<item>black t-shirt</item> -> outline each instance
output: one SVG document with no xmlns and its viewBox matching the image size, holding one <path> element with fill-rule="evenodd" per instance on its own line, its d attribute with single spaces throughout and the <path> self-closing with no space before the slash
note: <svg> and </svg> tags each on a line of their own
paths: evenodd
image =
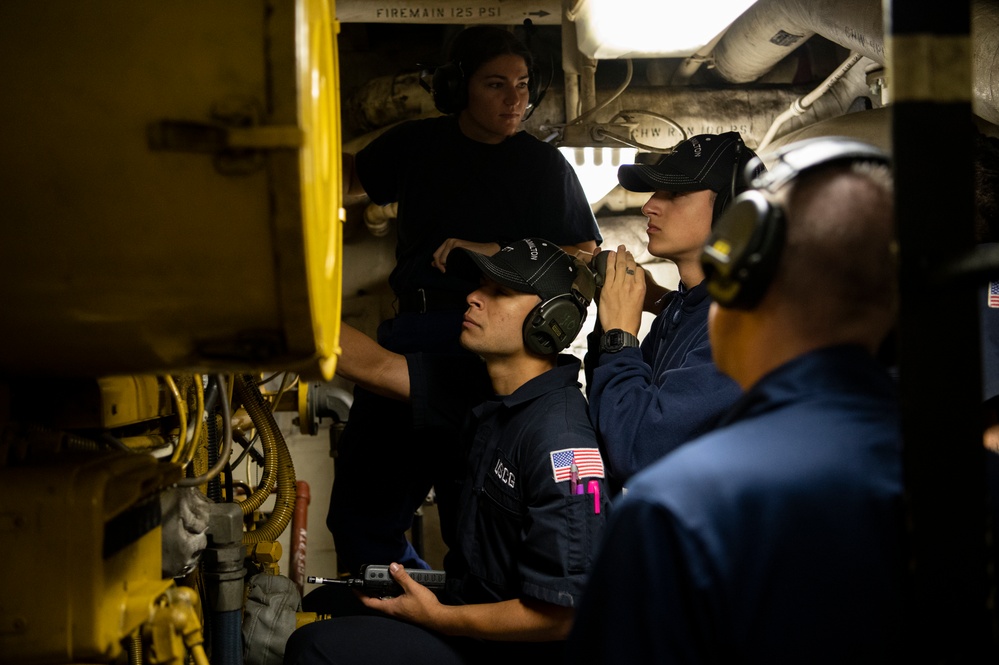
<svg viewBox="0 0 999 665">
<path fill-rule="evenodd" d="M 594 217 L 573 170 L 557 149 L 523 131 L 494 146 L 470 139 L 461 132 L 455 115 L 403 122 L 385 132 L 357 154 L 355 160 L 356 174 L 372 201 L 380 205 L 398 202 L 398 225 L 397 264 L 388 281 L 396 293 L 422 288 L 466 293 L 476 286 L 442 273 L 431 266 L 433 252 L 448 238 L 502 244 L 527 237 L 541 237 L 561 246 L 602 239 Z"/>
</svg>

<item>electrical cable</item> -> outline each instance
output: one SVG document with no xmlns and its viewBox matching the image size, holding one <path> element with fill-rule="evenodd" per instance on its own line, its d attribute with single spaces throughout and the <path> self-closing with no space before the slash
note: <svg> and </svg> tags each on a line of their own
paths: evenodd
<svg viewBox="0 0 999 665">
<path fill-rule="evenodd" d="M 300 378 L 296 373 L 294 379 L 290 384 L 286 383 L 289 373 L 286 372 L 283 377 L 281 385 L 271 405 L 271 412 L 274 413 L 284 393 L 296 384 Z"/>
<path fill-rule="evenodd" d="M 206 483 L 220 473 L 229 459 L 232 448 L 232 418 L 229 400 L 222 399 L 221 404 L 223 427 L 223 449 L 215 466 L 207 471 L 204 475 L 196 478 L 184 478 L 176 483 L 181 487 L 195 487 Z M 222 393 L 226 392 L 226 381 L 223 375 L 219 374 L 215 376 Z"/>
<path fill-rule="evenodd" d="M 234 442 L 239 443 L 243 449 L 239 455 L 231 462 L 233 468 L 237 468 L 244 458 L 249 454 L 258 465 L 263 466 L 265 460 L 262 454 L 255 451 L 254 447 L 259 435 L 259 431 L 251 441 L 247 442 L 244 436 L 234 431 Z"/>
<path fill-rule="evenodd" d="M 185 446 L 185 441 L 187 437 L 187 420 L 186 405 L 180 394 L 176 384 L 171 375 L 165 375 L 164 380 L 173 396 L 176 407 L 179 420 L 179 425 L 178 440 L 170 460 L 175 463 L 179 462 Z"/>
<path fill-rule="evenodd" d="M 777 116 L 756 149 L 757 153 L 763 151 L 774 139 L 778 130 L 787 120 L 804 114 L 815 101 L 824 94 L 850 70 L 863 56 L 856 52 L 851 52 L 849 57 L 817 87 L 813 91 L 802 97 L 793 101 L 789 109 Z"/>
<path fill-rule="evenodd" d="M 195 389 L 197 414 L 193 421 L 193 430 L 190 441 L 186 445 L 185 452 L 184 465 L 190 464 L 196 453 L 204 426 L 205 414 L 204 386 L 202 377 L 199 373 L 192 376 Z M 189 422 L 193 419 L 189 418 Z"/>
<path fill-rule="evenodd" d="M 581 114 L 567 124 L 566 126 L 576 125 L 605 108 L 622 94 L 630 84 L 633 76 L 633 63 L 631 59 L 625 59 L 627 70 L 625 80 L 613 94 L 607 99 L 593 108 Z"/>
</svg>

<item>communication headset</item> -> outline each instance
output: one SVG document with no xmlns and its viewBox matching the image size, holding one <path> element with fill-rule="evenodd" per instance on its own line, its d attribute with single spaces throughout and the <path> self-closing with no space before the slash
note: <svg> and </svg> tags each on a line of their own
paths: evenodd
<svg viewBox="0 0 999 665">
<path fill-rule="evenodd" d="M 746 147 L 741 136 L 737 138 L 736 147 L 731 176 L 728 189 L 718 192 L 714 204 L 712 216 L 712 224 L 716 223 L 721 217 L 730 204 L 734 201 L 739 194 L 747 188 L 747 183 L 752 182 L 762 174 L 766 169 L 762 162 L 756 158 L 755 153 Z M 750 162 L 754 164 L 753 168 L 745 169 Z M 744 170 L 744 175 L 740 175 L 740 167 Z"/>
<path fill-rule="evenodd" d="M 458 113 L 466 107 L 468 103 L 467 87 L 468 83 L 466 76 L 471 73 L 464 72 L 461 61 L 456 61 L 443 64 L 434 69 L 432 75 L 426 69 L 421 76 L 421 85 L 432 94 L 435 106 L 441 113 L 448 114 Z M 540 80 L 537 70 L 532 64 L 528 71 L 528 108 L 529 112 L 538 106 L 546 91 L 541 89 Z M 424 81 L 428 74 L 431 80 L 429 85 Z"/>
<path fill-rule="evenodd" d="M 820 137 L 790 144 L 774 154 L 774 167 L 753 179 L 752 174 L 763 162 L 756 156 L 746 166 L 747 178 L 754 188 L 739 195 L 718 220 L 702 252 L 701 263 L 705 273 L 708 292 L 720 306 L 738 309 L 752 309 L 760 302 L 776 272 L 786 235 L 786 212 L 772 197 L 778 190 L 808 171 L 835 162 L 866 162 L 889 164 L 889 156 L 874 146 L 848 137 Z"/>
<path fill-rule="evenodd" d="M 527 350 L 540 355 L 549 355 L 558 353 L 568 347 L 578 334 L 586 317 L 588 307 L 596 293 L 596 281 L 593 271 L 582 261 L 574 256 L 573 261 L 576 274 L 569 293 L 559 295 L 544 301 L 535 307 L 525 319 L 523 329 L 523 340 Z"/>
</svg>

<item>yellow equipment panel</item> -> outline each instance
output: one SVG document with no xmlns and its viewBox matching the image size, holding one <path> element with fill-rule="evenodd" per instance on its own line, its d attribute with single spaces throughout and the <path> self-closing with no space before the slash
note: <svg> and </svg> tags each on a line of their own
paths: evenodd
<svg viewBox="0 0 999 665">
<path fill-rule="evenodd" d="M 339 334 L 341 270 L 341 171 L 336 29 L 326 0 L 173 0 L 166 2 L 48 0 L 6 0 L 0 4 L 0 74 L 6 92 L 0 110 L 0 201 L 0 373 L 94 375 L 286 369 L 324 380 L 333 376 Z"/>
<path fill-rule="evenodd" d="M 122 652 L 122 640 L 149 618 L 153 601 L 174 583 L 163 579 L 159 491 L 176 481 L 180 473 L 176 467 L 160 464 L 151 456 L 123 453 L 105 455 L 64 458 L 58 462 L 0 468 L 0 538 L 14 555 L 3 567 L 4 592 L 0 597 L 0 661 L 20 664 L 107 661 L 115 658 Z"/>
</svg>

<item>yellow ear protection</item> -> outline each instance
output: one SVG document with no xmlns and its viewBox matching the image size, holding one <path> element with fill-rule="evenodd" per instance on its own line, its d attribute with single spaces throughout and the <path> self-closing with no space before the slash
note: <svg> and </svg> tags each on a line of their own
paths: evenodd
<svg viewBox="0 0 999 665">
<path fill-rule="evenodd" d="M 867 143 L 844 137 L 822 137 L 793 143 L 774 154 L 774 167 L 754 180 L 751 175 L 761 164 L 759 158 L 752 159 L 746 166 L 747 178 L 755 189 L 740 194 L 718 220 L 702 252 L 701 263 L 705 273 L 708 292 L 720 306 L 739 309 L 753 309 L 763 297 L 776 272 L 786 235 L 786 214 L 782 207 L 773 201 L 773 194 L 803 174 L 818 167 L 841 161 L 854 162 L 860 161 L 887 164 L 890 160 L 883 151 Z"/>
<path fill-rule="evenodd" d="M 570 293 L 559 295 L 544 301 L 535 307 L 526 317 L 523 328 L 523 338 L 525 346 L 529 351 L 541 355 L 556 354 L 568 347 L 578 334 L 586 317 L 587 309 L 595 294 L 596 288 L 594 273 L 578 258 L 573 259 L 575 276 Z"/>
</svg>

